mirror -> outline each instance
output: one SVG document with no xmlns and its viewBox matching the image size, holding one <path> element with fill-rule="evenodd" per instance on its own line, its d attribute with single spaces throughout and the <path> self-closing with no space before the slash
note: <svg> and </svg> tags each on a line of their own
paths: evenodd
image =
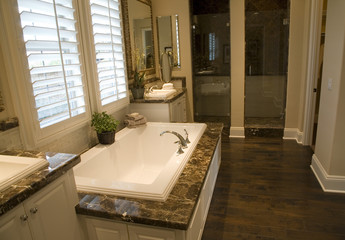
<svg viewBox="0 0 345 240">
<path fill-rule="evenodd" d="M 152 17 L 151 0 L 121 0 L 122 6 L 123 26 L 124 36 L 126 51 L 126 58 L 127 70 L 128 78 L 133 78 L 133 74 L 135 69 L 139 71 L 145 71 L 147 75 L 155 74 L 154 63 L 154 45 L 152 27 Z"/>
<path fill-rule="evenodd" d="M 166 53 L 170 56 L 171 60 L 172 66 L 175 69 L 179 69 L 181 66 L 180 60 L 179 41 L 179 26 L 178 15 L 174 15 L 170 16 L 158 16 L 157 19 L 158 41 L 159 54 L 160 56 L 164 53 Z"/>
</svg>

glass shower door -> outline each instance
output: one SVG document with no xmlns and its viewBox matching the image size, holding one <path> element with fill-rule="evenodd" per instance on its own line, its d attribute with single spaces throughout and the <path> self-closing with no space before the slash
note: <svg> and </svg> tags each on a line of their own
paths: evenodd
<svg viewBox="0 0 345 240">
<path fill-rule="evenodd" d="M 261 0 L 246 0 L 245 5 L 245 38 L 246 42 L 245 55 L 245 128 L 271 128 L 284 129 L 286 96 L 288 49 L 289 27 L 289 0 L 273 0 L 269 1 Z"/>
</svg>

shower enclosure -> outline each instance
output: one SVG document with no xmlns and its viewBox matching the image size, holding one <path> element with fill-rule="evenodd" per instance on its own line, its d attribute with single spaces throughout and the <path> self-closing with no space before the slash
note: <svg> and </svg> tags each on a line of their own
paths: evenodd
<svg viewBox="0 0 345 240">
<path fill-rule="evenodd" d="M 277 134 L 282 136 L 283 132 L 285 117 L 288 52 L 289 24 L 289 8 L 290 4 L 289 0 L 245 0 L 245 38 L 246 42 L 245 53 L 245 122 L 246 134 L 258 135 L 259 128 L 268 129 L 275 129 L 279 130 Z"/>
<path fill-rule="evenodd" d="M 222 122 L 229 127 L 230 119 L 230 29 L 229 0 L 214 1 L 211 5 L 209 0 L 190 0 L 190 4 L 192 11 L 192 33 L 193 77 L 194 121 L 217 121 Z"/>
</svg>

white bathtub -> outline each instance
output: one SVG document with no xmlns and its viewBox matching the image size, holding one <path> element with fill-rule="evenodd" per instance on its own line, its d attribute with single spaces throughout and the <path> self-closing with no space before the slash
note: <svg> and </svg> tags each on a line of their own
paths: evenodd
<svg viewBox="0 0 345 240">
<path fill-rule="evenodd" d="M 189 158 L 206 128 L 206 124 L 200 123 L 157 123 L 149 122 L 146 126 L 134 129 L 125 128 L 116 134 L 115 143 L 110 145 L 98 145 L 91 149 L 81 155 L 81 163 L 74 167 L 74 171 L 77 189 L 81 191 L 148 199 L 161 201 L 165 201 L 170 193 Z M 174 142 L 179 139 L 174 135 L 167 133 L 161 136 L 160 133 L 166 130 L 176 131 L 185 137 L 184 129 L 188 130 L 190 142 L 182 155 L 177 155 L 178 146 Z"/>
</svg>

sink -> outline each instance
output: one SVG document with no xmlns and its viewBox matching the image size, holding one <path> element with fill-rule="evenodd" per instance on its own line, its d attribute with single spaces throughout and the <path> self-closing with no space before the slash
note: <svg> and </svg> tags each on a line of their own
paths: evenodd
<svg viewBox="0 0 345 240">
<path fill-rule="evenodd" d="M 49 165 L 48 161 L 44 159 L 40 158 L 20 157 L 14 156 L 0 155 L 0 191 L 4 190 L 16 182 L 40 169 Z"/>
<path fill-rule="evenodd" d="M 176 92 L 176 89 L 154 89 L 150 91 L 152 92 L 146 93 L 145 94 L 145 98 L 148 99 L 165 99 L 172 95 Z"/>
</svg>

